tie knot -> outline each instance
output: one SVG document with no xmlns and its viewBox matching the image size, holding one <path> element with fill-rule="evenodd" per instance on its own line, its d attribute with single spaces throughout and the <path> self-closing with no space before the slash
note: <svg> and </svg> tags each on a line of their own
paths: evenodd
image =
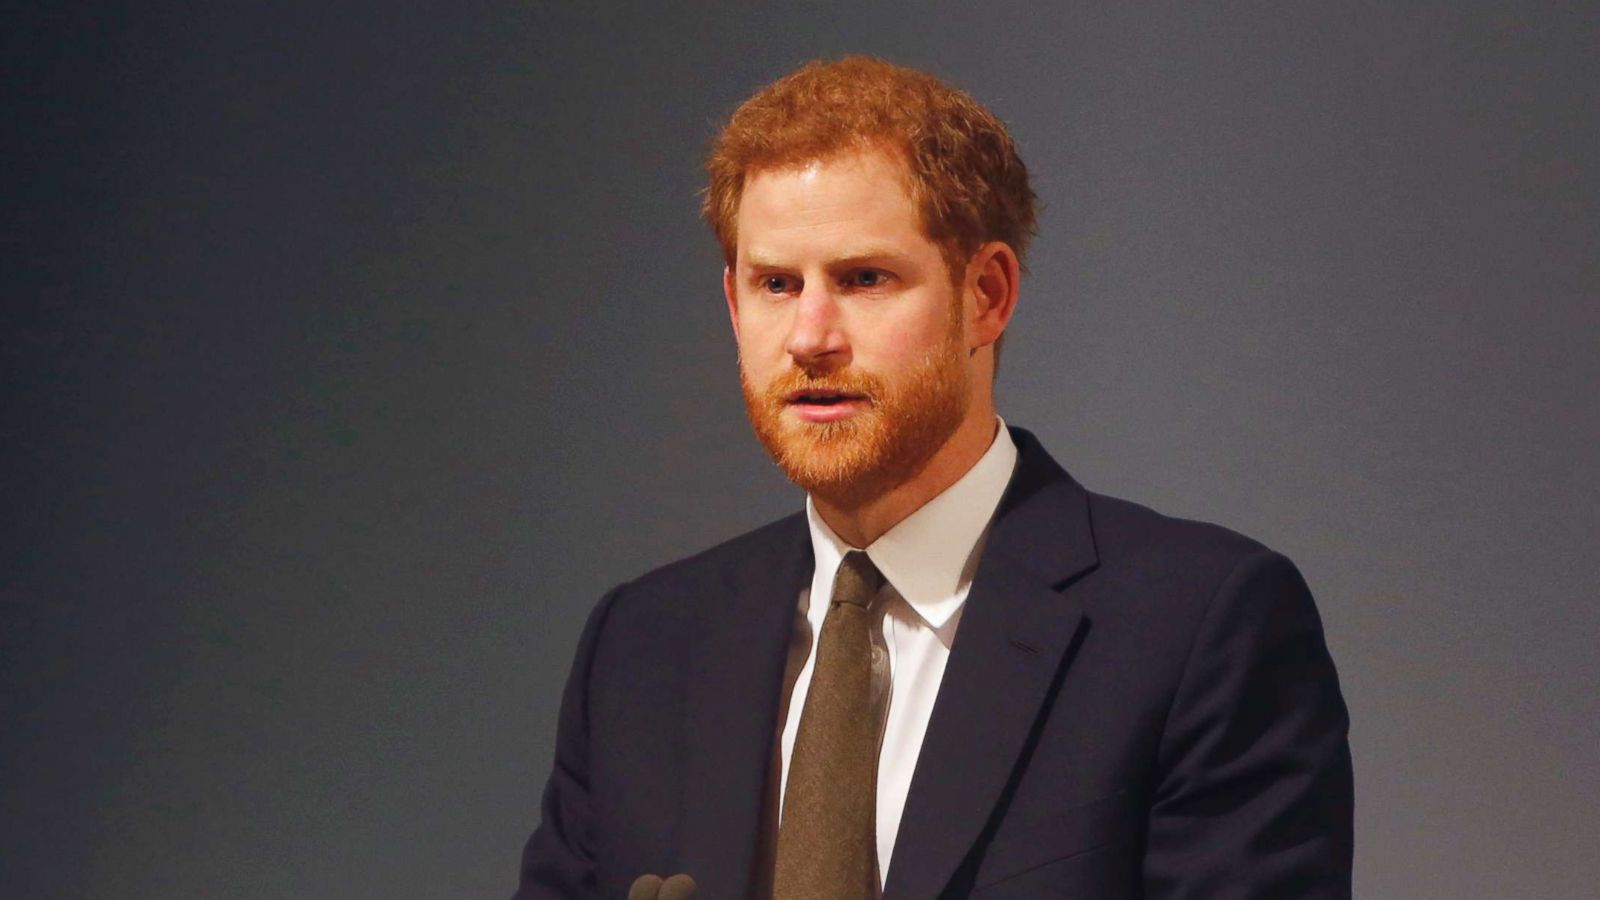
<svg viewBox="0 0 1600 900">
<path fill-rule="evenodd" d="M 852 550 L 843 556 L 835 579 L 832 600 L 866 608 L 886 580 L 864 551 Z"/>
</svg>

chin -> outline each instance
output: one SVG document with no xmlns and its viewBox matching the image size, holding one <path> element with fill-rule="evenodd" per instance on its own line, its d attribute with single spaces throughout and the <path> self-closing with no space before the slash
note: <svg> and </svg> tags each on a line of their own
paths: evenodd
<svg viewBox="0 0 1600 900">
<path fill-rule="evenodd" d="M 800 423 L 778 427 L 776 434 L 763 434 L 759 425 L 757 430 L 770 454 L 792 482 L 817 498 L 841 506 L 860 506 L 915 478 L 957 430 L 961 416 L 921 417 L 892 424 L 877 410 L 845 421 L 819 424 Z M 964 413 L 964 409 L 949 409 L 949 413 Z"/>
<path fill-rule="evenodd" d="M 787 420 L 780 414 L 768 422 L 770 428 L 757 427 L 758 436 L 774 460 L 783 470 L 789 479 L 809 492 L 829 493 L 849 489 L 853 485 L 871 478 L 880 465 L 882 435 L 877 423 L 861 421 L 872 413 L 839 422 L 815 423 Z"/>
</svg>

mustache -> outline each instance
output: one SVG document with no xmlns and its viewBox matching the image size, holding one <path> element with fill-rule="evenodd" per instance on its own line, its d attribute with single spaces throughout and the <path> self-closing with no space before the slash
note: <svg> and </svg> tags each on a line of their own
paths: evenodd
<svg viewBox="0 0 1600 900">
<path fill-rule="evenodd" d="M 864 396 L 873 403 L 881 399 L 884 384 L 880 378 L 864 373 L 844 370 L 822 374 L 813 374 L 797 368 L 787 371 L 775 377 L 766 386 L 763 393 L 769 401 L 781 404 L 790 396 L 799 391 L 811 391 Z"/>
</svg>

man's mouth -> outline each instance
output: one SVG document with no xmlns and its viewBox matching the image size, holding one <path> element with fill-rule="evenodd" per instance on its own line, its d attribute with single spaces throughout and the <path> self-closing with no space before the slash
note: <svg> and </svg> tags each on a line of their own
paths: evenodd
<svg viewBox="0 0 1600 900">
<path fill-rule="evenodd" d="M 810 388 L 793 391 L 785 396 L 786 406 L 796 414 L 801 421 L 816 424 L 837 422 L 852 418 L 865 411 L 871 401 L 867 394 L 838 390 Z"/>
<path fill-rule="evenodd" d="M 836 391 L 807 389 L 792 392 L 785 398 L 787 403 L 822 406 L 832 406 L 854 401 L 862 401 L 867 398 L 864 394 Z"/>
</svg>

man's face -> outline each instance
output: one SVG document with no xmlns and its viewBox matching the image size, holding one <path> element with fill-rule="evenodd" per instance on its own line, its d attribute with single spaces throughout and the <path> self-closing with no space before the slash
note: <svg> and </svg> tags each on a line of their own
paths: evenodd
<svg viewBox="0 0 1600 900">
<path fill-rule="evenodd" d="M 735 265 L 725 274 L 725 288 L 738 342 L 741 377 L 748 413 L 760 440 L 793 481 L 818 497 L 840 504 L 863 503 L 916 476 L 963 422 L 971 401 L 972 374 L 968 365 L 963 290 L 953 282 L 939 247 L 923 234 L 917 208 L 905 189 L 903 163 L 884 152 L 853 154 L 799 168 L 755 172 L 747 178 L 739 208 Z"/>
</svg>

